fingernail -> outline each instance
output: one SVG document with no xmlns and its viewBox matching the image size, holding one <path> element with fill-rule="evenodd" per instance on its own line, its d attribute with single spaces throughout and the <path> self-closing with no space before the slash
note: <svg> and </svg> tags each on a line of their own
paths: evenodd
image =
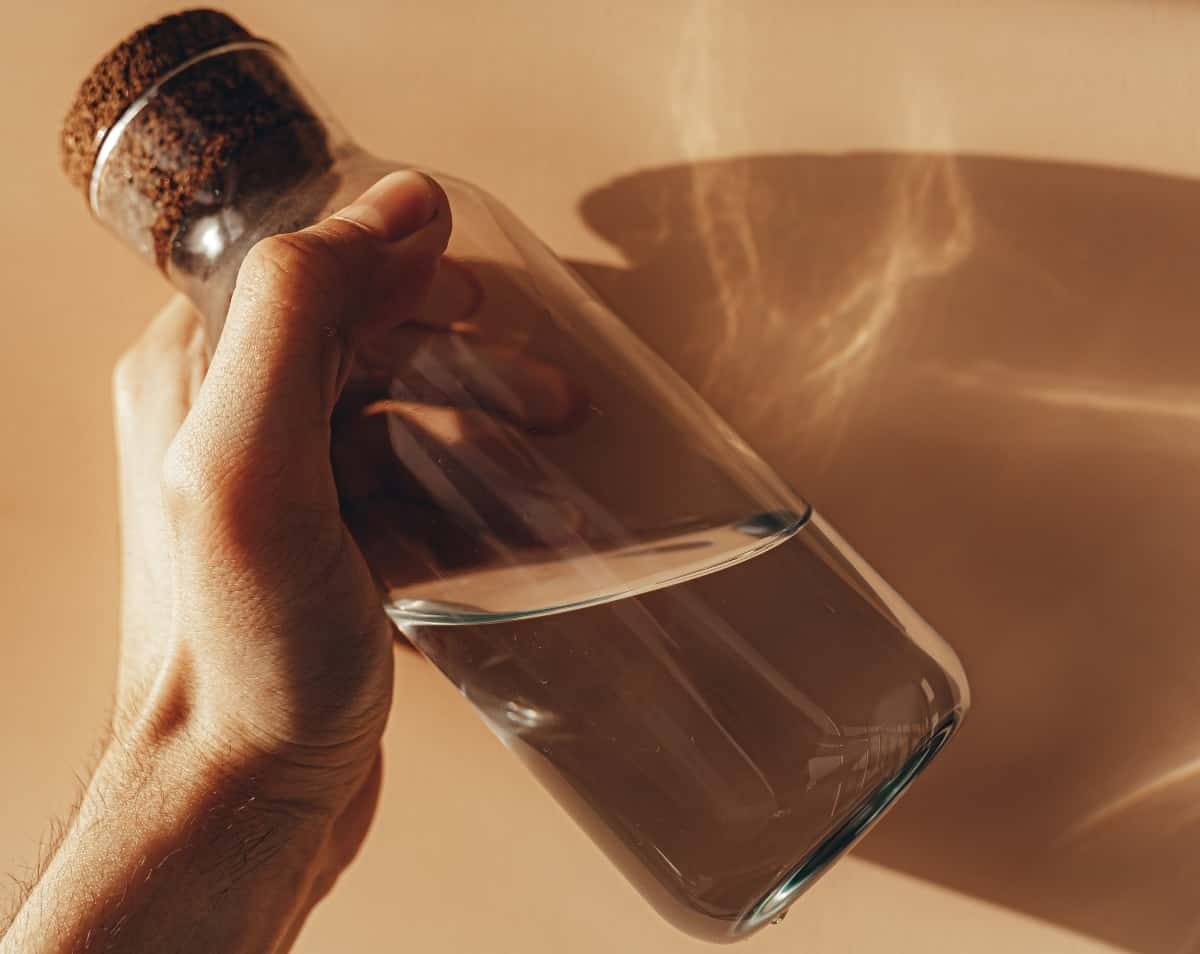
<svg viewBox="0 0 1200 954">
<path fill-rule="evenodd" d="M 387 241 L 396 241 L 414 233 L 429 223 L 437 212 L 438 202 L 434 187 L 428 178 L 412 169 L 390 173 L 373 185 L 353 203 L 334 215 L 335 218 L 355 223 Z"/>
</svg>

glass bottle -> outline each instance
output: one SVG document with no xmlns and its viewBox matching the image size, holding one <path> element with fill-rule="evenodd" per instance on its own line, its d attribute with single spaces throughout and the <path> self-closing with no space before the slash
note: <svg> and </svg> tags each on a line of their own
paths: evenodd
<svg viewBox="0 0 1200 954">
<path fill-rule="evenodd" d="M 953 651 L 510 211 L 476 185 L 435 172 L 450 201 L 455 229 L 428 301 L 390 336 L 360 354 L 332 422 L 333 463 L 345 518 L 378 580 L 386 611 L 417 647 L 444 672 L 655 907 L 678 927 L 709 940 L 736 940 L 777 919 L 816 875 L 863 834 L 955 731 L 968 705 L 967 683 Z M 368 155 L 322 110 L 281 51 L 222 14 L 198 9 L 150 24 L 115 48 L 86 79 L 64 127 L 64 165 L 99 219 L 193 300 L 216 343 L 240 263 L 260 238 L 303 227 L 342 207 L 385 173 L 407 166 Z"/>
</svg>

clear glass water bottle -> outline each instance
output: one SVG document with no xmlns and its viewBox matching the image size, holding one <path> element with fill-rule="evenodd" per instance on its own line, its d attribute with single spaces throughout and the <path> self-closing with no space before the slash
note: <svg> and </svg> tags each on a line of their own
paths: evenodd
<svg viewBox="0 0 1200 954">
<path fill-rule="evenodd" d="M 709 940 L 735 940 L 776 919 L 821 870 L 862 835 L 955 731 L 968 705 L 967 683 L 953 651 L 513 214 L 478 186 L 435 172 L 449 198 L 455 229 L 427 302 L 359 356 L 331 423 L 334 468 L 345 518 L 373 569 L 386 610 L 413 643 L 446 674 L 654 906 L 677 926 Z M 196 303 L 216 344 L 241 261 L 257 240 L 317 221 L 402 164 L 373 157 L 357 146 L 319 106 L 281 50 L 220 13 L 196 9 L 146 26 L 111 51 L 85 80 L 63 128 L 64 166 L 97 217 Z"/>
</svg>

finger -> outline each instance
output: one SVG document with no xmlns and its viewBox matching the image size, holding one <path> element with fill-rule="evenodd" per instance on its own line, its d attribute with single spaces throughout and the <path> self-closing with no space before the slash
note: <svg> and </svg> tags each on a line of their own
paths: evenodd
<svg viewBox="0 0 1200 954">
<path fill-rule="evenodd" d="M 346 210 L 302 232 L 274 237 L 256 245 L 242 267 L 212 371 L 214 388 L 227 398 L 226 407 L 238 405 L 260 416 L 327 415 L 332 408 L 335 385 L 356 344 L 381 326 L 403 319 L 403 312 L 395 307 L 397 297 L 418 300 L 425 291 L 449 235 L 449 210 L 443 194 L 421 175 L 407 171 L 384 178 Z"/>
<path fill-rule="evenodd" d="M 344 519 L 358 546 L 363 553 L 382 592 L 387 596 L 394 590 L 441 575 L 460 559 L 478 551 L 477 536 L 467 533 L 443 512 L 429 503 L 396 497 L 376 497 L 347 500 L 343 507 Z"/>
<path fill-rule="evenodd" d="M 482 408 L 529 432 L 558 432 L 578 422 L 587 405 L 586 395 L 560 369 L 524 353 L 518 346 L 492 342 L 472 333 L 437 333 L 410 325 L 397 328 L 364 347 L 354 374 L 355 386 L 376 387 L 393 397 L 415 402 Z"/>
<path fill-rule="evenodd" d="M 332 451 L 344 519 L 385 589 L 440 574 L 451 568 L 489 562 L 490 541 L 503 541 L 504 546 L 564 546 L 578 539 L 586 523 L 564 479 L 548 469 L 520 434 L 482 411 L 383 400 L 340 408 Z"/>
<path fill-rule="evenodd" d="M 413 318 L 417 323 L 444 330 L 457 330 L 464 325 L 483 330 L 490 339 L 523 343 L 551 321 L 544 292 L 539 289 L 525 269 L 472 258 L 443 258 L 428 297 L 415 311 Z"/>
<path fill-rule="evenodd" d="M 170 607 L 170 553 L 159 480 L 165 452 L 186 415 L 205 371 L 206 357 L 201 319 L 181 296 L 167 304 L 118 363 L 113 378 L 115 427 L 117 448 L 122 568 L 122 629 L 118 692 L 127 694 L 131 686 L 150 682 L 163 653 Z"/>
<path fill-rule="evenodd" d="M 159 479 L 163 456 L 185 418 L 198 390 L 206 369 L 203 322 L 187 300 L 180 296 L 172 299 L 150 323 L 133 347 L 119 361 L 114 373 L 114 404 L 121 483 L 139 504 L 138 513 L 144 512 L 143 504 L 153 503 L 152 512 L 159 513 Z"/>
<path fill-rule="evenodd" d="M 403 303 L 414 306 L 424 294 L 449 235 L 450 213 L 444 194 L 430 179 L 410 171 L 385 177 L 345 210 L 304 231 L 260 241 L 242 265 L 225 326 L 196 404 L 169 455 L 167 482 L 177 510 L 234 508 L 226 519 L 253 547 L 256 528 L 274 527 L 297 511 L 324 521 L 328 545 L 337 545 L 337 499 L 329 463 L 329 419 L 357 344 L 404 318 Z"/>
<path fill-rule="evenodd" d="M 560 548 L 579 541 L 584 522 L 581 510 L 571 499 L 570 479 L 555 472 L 520 433 L 484 412 L 432 406 L 388 399 L 367 405 L 362 412 L 367 418 L 380 417 L 386 420 L 391 448 L 424 497 L 435 504 L 465 533 L 483 541 L 500 538 L 510 544 Z"/>
<path fill-rule="evenodd" d="M 460 461 L 468 458 L 479 463 L 478 480 L 517 485 L 532 491 L 546 478 L 518 435 L 483 411 L 422 404 L 364 394 L 342 403 L 336 411 L 331 456 L 343 510 L 349 501 L 389 499 L 425 504 L 449 492 L 449 486 L 463 484 Z"/>
<path fill-rule="evenodd" d="M 445 255 L 440 262 L 428 295 L 414 311 L 413 320 L 427 327 L 445 330 L 455 330 L 470 323 L 480 308 L 484 299 L 484 289 L 471 265 Z"/>
</svg>

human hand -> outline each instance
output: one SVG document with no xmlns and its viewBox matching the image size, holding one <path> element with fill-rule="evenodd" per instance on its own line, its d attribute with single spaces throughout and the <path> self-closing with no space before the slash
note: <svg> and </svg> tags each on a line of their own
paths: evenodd
<svg viewBox="0 0 1200 954">
<path fill-rule="evenodd" d="M 242 266 L 223 333 L 209 364 L 203 322 L 181 298 L 168 305 L 118 365 L 115 388 L 122 522 L 122 632 L 113 736 L 67 835 L 0 945 L 0 952 L 86 949 L 92 938 L 109 942 L 106 950 L 286 951 L 309 913 L 359 849 L 375 809 L 381 778 L 380 741 L 391 702 L 393 628 L 382 611 L 380 590 L 391 574 L 414 575 L 428 540 L 402 517 L 411 506 L 435 510 L 393 440 L 400 431 L 419 441 L 498 460 L 521 443 L 520 431 L 562 427 L 572 418 L 579 397 L 560 371 L 526 357 L 496 334 L 461 264 L 435 282 L 451 226 L 445 195 L 426 178 L 410 173 L 388 176 L 345 211 L 305 231 L 260 242 Z M 371 568 L 351 531 L 375 547 Z M 430 388 L 429 368 L 451 388 Z"/>
<path fill-rule="evenodd" d="M 374 783 L 379 740 L 390 703 L 392 629 L 381 609 L 376 585 L 341 517 L 330 457 L 330 419 L 358 350 L 412 314 L 427 292 L 451 228 L 444 194 L 420 174 L 402 173 L 386 178 L 349 209 L 307 230 L 261 241 L 243 263 L 222 335 L 208 368 L 200 323 L 185 303 L 171 303 L 121 363 L 116 375 L 117 426 L 121 468 L 125 611 L 117 722 L 153 734 L 185 731 L 202 756 L 230 765 L 252 761 L 274 794 L 304 812 L 337 813 Z"/>
<path fill-rule="evenodd" d="M 115 380 L 122 513 L 123 621 L 114 733 L 134 745 L 181 737 L 195 762 L 248 788 L 259 803 L 310 821 L 324 830 L 304 911 L 324 894 L 361 844 L 374 809 L 380 782 L 379 742 L 391 703 L 393 629 L 383 613 L 373 577 L 343 523 L 330 458 L 330 418 L 357 351 L 411 314 L 426 294 L 450 232 L 450 212 L 441 191 L 417 174 L 400 174 L 373 188 L 358 205 L 301 233 L 260 242 L 243 265 L 222 336 L 209 367 L 202 323 L 183 300 L 172 301 L 120 363 Z"/>
</svg>

